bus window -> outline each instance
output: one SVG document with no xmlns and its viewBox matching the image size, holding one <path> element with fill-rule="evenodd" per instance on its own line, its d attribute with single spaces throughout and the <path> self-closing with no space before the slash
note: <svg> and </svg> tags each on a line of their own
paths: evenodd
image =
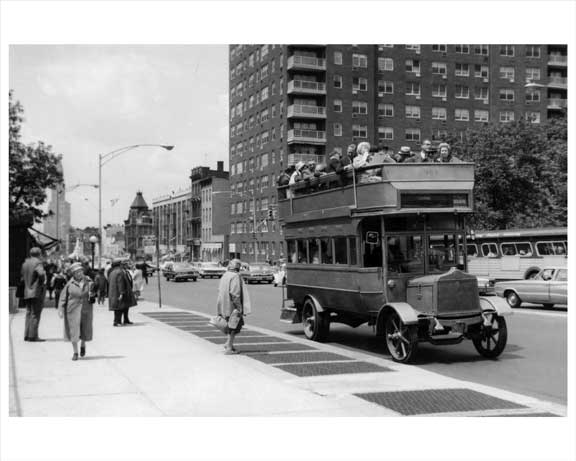
<svg viewBox="0 0 576 461">
<path fill-rule="evenodd" d="M 516 247 L 514 243 L 504 243 L 502 244 L 501 245 L 501 251 L 503 256 L 513 256 L 517 254 L 516 249 Z"/>
<path fill-rule="evenodd" d="M 389 272 L 404 273 L 424 273 L 424 266 L 422 240 L 422 236 L 391 236 L 386 239 L 387 247 L 387 264 Z"/>
<path fill-rule="evenodd" d="M 552 244 L 549 242 L 536 242 L 536 247 L 538 255 L 543 256 L 555 254 L 552 247 Z"/>
<path fill-rule="evenodd" d="M 331 238 L 320 238 L 321 262 L 323 264 L 333 264 L 332 243 Z"/>
<path fill-rule="evenodd" d="M 518 243 L 516 244 L 516 248 L 520 257 L 531 257 L 533 254 L 531 245 L 527 242 L 521 242 L 523 243 Z"/>
<path fill-rule="evenodd" d="M 364 243 L 364 267 L 382 267 L 382 251 L 381 242 L 379 238 L 377 243 Z"/>
<path fill-rule="evenodd" d="M 289 260 L 290 263 L 297 263 L 298 261 L 296 249 L 296 241 L 294 240 L 288 240 L 287 243 L 287 248 Z"/>
<path fill-rule="evenodd" d="M 350 259 L 349 265 L 357 265 L 357 250 L 356 237 L 349 237 Z"/>
<path fill-rule="evenodd" d="M 563 242 L 553 242 L 553 244 L 554 254 L 557 255 L 563 256 L 567 254 L 567 252 L 565 246 Z"/>
<path fill-rule="evenodd" d="M 471 256 L 475 257 L 478 256 L 478 252 L 476 244 L 467 244 L 467 256 Z"/>
<path fill-rule="evenodd" d="M 432 235 L 429 237 L 428 254 L 428 265 L 429 263 L 428 273 L 434 273 L 444 272 L 452 268 L 457 266 L 454 235 Z"/>
<path fill-rule="evenodd" d="M 347 257 L 347 241 L 346 237 L 335 237 L 334 240 L 335 251 L 334 254 L 335 258 L 334 263 L 337 264 L 348 264 Z"/>
<path fill-rule="evenodd" d="M 481 246 L 482 254 L 483 256 L 488 257 L 497 257 L 498 253 L 496 244 L 492 243 L 483 243 Z"/>
<path fill-rule="evenodd" d="M 312 264 L 320 264 L 320 253 L 317 239 L 313 238 L 308 240 L 309 250 L 309 258 L 308 262 Z"/>
<path fill-rule="evenodd" d="M 302 239 L 298 239 L 300 240 L 297 240 L 298 253 L 298 257 L 297 262 L 302 264 L 306 264 L 308 262 L 307 257 L 307 245 L 306 240 Z"/>
</svg>

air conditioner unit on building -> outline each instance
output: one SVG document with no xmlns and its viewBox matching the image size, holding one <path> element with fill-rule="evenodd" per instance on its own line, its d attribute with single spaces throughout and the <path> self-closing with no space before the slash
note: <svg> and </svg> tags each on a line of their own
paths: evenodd
<svg viewBox="0 0 576 461">
<path fill-rule="evenodd" d="M 443 79 L 447 79 L 447 75 L 445 74 L 443 74 L 442 77 Z"/>
<path fill-rule="evenodd" d="M 358 94 L 357 93 L 357 90 L 353 90 L 352 93 L 354 95 Z"/>
<path fill-rule="evenodd" d="M 442 97 L 442 101 L 445 102 L 447 101 L 447 98 L 446 97 Z"/>
<path fill-rule="evenodd" d="M 483 82 L 486 83 L 488 83 L 489 79 L 487 78 L 483 78 Z"/>
<path fill-rule="evenodd" d="M 383 97 L 384 95 L 384 93 L 383 92 L 379 92 L 378 95 L 379 97 Z"/>
<path fill-rule="evenodd" d="M 415 73 L 416 78 L 417 77 L 420 77 L 420 73 Z"/>
<path fill-rule="evenodd" d="M 487 105 L 488 103 L 489 105 L 489 101 L 486 99 L 484 99 L 483 102 L 483 104 Z"/>
<path fill-rule="evenodd" d="M 514 83 L 514 78 L 510 78 L 509 82 L 510 80 L 510 83 Z"/>
<path fill-rule="evenodd" d="M 416 95 L 416 99 L 419 100 L 421 99 L 421 96 L 420 95 Z"/>
<path fill-rule="evenodd" d="M 379 51 L 383 51 L 384 49 L 384 47 L 380 46 L 378 48 Z"/>
</svg>

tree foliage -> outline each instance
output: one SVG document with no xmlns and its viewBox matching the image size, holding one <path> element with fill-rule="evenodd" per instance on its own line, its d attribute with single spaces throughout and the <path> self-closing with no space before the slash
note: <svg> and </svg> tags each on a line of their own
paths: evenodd
<svg viewBox="0 0 576 461">
<path fill-rule="evenodd" d="M 21 142 L 21 127 L 24 120 L 24 111 L 22 105 L 17 101 L 13 101 L 13 94 L 10 90 L 9 99 L 9 185 L 10 189 L 9 200 L 9 212 L 11 224 L 19 223 L 31 225 L 35 222 L 40 222 L 46 215 L 40 207 L 47 200 L 47 189 L 52 188 L 63 181 L 63 177 L 60 165 L 61 157 L 53 153 L 51 147 L 42 142 L 26 145 Z"/>
<path fill-rule="evenodd" d="M 546 124 L 535 124 L 522 120 L 509 124 L 487 125 L 477 130 L 469 130 L 461 137 L 453 137 L 448 140 L 459 157 L 467 161 L 475 161 L 475 214 L 471 223 L 474 228 L 481 230 L 567 226 L 567 129 L 565 116 L 551 119 Z"/>
</svg>

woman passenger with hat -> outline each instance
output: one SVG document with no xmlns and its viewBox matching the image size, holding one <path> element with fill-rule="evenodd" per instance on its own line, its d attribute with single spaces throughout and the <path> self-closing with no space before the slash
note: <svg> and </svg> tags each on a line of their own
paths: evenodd
<svg viewBox="0 0 576 461">
<path fill-rule="evenodd" d="M 58 314 L 64 321 L 64 339 L 72 343 L 73 351 L 73 355 L 72 360 L 78 360 L 78 341 L 80 341 L 80 356 L 83 357 L 86 352 L 86 341 L 91 341 L 93 332 L 93 305 L 96 295 L 92 281 L 88 277 L 84 275 L 82 264 L 78 262 L 71 265 L 69 270 L 72 277 L 65 286 L 61 293 L 58 307 Z"/>
</svg>

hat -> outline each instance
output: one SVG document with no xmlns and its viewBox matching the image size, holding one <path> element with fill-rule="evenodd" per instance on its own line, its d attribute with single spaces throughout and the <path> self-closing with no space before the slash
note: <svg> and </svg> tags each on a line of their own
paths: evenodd
<svg viewBox="0 0 576 461">
<path fill-rule="evenodd" d="M 239 259 L 233 258 L 228 264 L 228 269 L 231 270 L 236 270 L 241 268 L 242 263 Z"/>
<path fill-rule="evenodd" d="M 446 147 L 449 151 L 450 149 L 450 145 L 448 143 L 442 142 L 444 143 L 440 143 L 438 147 L 438 150 L 443 149 L 441 148 Z"/>
<path fill-rule="evenodd" d="M 361 154 L 361 151 L 365 149 L 370 150 L 370 143 L 366 142 L 360 142 L 356 148 L 357 152 L 357 154 Z"/>
<path fill-rule="evenodd" d="M 83 271 L 83 267 L 81 263 L 77 262 L 75 263 L 74 263 L 70 266 L 69 271 L 72 274 L 76 272 L 77 271 Z"/>
<path fill-rule="evenodd" d="M 355 152 L 356 150 L 356 145 L 354 144 L 350 144 L 347 149 L 347 152 Z"/>
<path fill-rule="evenodd" d="M 411 152 L 411 150 L 409 146 L 402 146 L 400 149 L 399 153 L 402 154 L 410 154 Z"/>
<path fill-rule="evenodd" d="M 298 170 L 298 171 L 302 169 L 305 165 L 306 164 L 302 161 L 298 161 L 300 162 L 297 162 L 296 166 L 296 170 Z"/>
</svg>

